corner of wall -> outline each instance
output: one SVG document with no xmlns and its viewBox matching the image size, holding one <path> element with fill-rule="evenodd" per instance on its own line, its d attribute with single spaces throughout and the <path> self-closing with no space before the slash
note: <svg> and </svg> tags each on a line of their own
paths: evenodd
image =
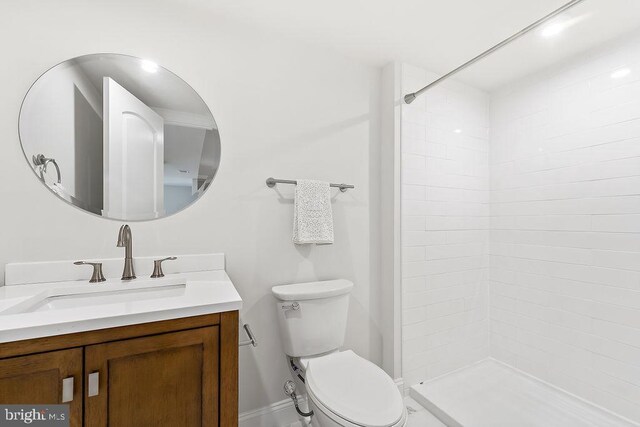
<svg viewBox="0 0 640 427">
<path fill-rule="evenodd" d="M 381 274 L 382 292 L 381 296 L 383 333 L 383 369 L 394 378 L 401 376 L 401 276 L 400 231 L 400 150 L 401 64 L 394 62 L 386 65 L 382 70 L 381 97 L 381 159 L 380 163 L 381 237 Z"/>
</svg>

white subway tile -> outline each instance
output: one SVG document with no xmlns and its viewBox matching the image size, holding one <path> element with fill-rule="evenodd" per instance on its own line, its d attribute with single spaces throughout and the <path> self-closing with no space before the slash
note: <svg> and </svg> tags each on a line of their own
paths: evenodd
<svg viewBox="0 0 640 427">
<path fill-rule="evenodd" d="M 449 79 L 422 102 L 402 107 L 403 196 L 402 243 L 405 255 L 403 261 L 403 371 L 404 380 L 433 378 L 490 355 L 624 416 L 640 421 L 640 142 L 640 72 L 625 82 L 611 80 L 610 73 L 632 58 L 634 66 L 640 67 L 640 39 L 635 38 L 621 43 L 618 48 L 582 56 L 554 70 L 544 71 L 488 95 Z M 429 80 L 430 74 L 414 67 L 403 67 L 404 80 L 413 83 Z"/>
</svg>

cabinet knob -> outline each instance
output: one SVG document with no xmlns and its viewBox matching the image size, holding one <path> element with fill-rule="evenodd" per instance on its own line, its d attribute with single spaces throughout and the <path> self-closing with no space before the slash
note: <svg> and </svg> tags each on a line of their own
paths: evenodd
<svg viewBox="0 0 640 427">
<path fill-rule="evenodd" d="M 157 278 L 164 277 L 164 274 L 162 268 L 162 262 L 169 260 L 175 260 L 178 258 L 174 256 L 171 257 L 168 257 L 163 259 L 157 260 L 154 261 L 154 267 L 152 275 L 149 277 L 153 278 Z"/>
<path fill-rule="evenodd" d="M 98 396 L 99 392 L 99 372 L 95 372 L 88 375 L 88 397 Z"/>
<path fill-rule="evenodd" d="M 73 400 L 74 390 L 74 377 L 67 377 L 62 380 L 62 403 L 65 403 L 70 402 Z"/>
</svg>

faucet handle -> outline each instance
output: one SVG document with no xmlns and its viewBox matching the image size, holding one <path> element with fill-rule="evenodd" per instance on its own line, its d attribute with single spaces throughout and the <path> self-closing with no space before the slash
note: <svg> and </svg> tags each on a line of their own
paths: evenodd
<svg viewBox="0 0 640 427">
<path fill-rule="evenodd" d="M 158 278 L 163 277 L 165 276 L 162 269 L 162 262 L 164 261 L 171 260 L 175 260 L 178 258 L 174 256 L 170 257 L 168 257 L 163 259 L 155 260 L 154 263 L 154 267 L 152 275 L 149 277 L 154 278 Z"/>
<path fill-rule="evenodd" d="M 91 278 L 89 282 L 94 283 L 102 282 L 106 281 L 102 271 L 102 263 L 98 262 L 94 263 L 85 261 L 76 261 L 73 265 L 89 265 L 93 266 L 93 272 Z"/>
</svg>

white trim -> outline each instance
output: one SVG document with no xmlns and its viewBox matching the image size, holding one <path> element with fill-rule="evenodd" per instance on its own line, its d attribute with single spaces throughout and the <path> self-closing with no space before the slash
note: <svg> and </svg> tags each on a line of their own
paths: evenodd
<svg viewBox="0 0 640 427">
<path fill-rule="evenodd" d="M 173 110 L 155 107 L 151 108 L 162 117 L 167 125 L 171 125 L 198 128 L 208 130 L 217 129 L 214 119 L 210 114 L 206 115 Z"/>
<path fill-rule="evenodd" d="M 408 396 L 409 394 L 409 388 L 405 389 L 405 385 L 404 381 L 402 377 L 401 377 L 394 379 L 394 382 L 398 388 L 403 398 Z"/>
<path fill-rule="evenodd" d="M 291 399 L 286 399 L 267 406 L 239 414 L 238 422 L 238 427 L 284 427 L 301 426 L 306 425 L 301 423 L 301 419 L 296 413 L 295 408 Z M 306 399 L 299 397 L 299 401 L 303 408 L 306 408 Z"/>
<path fill-rule="evenodd" d="M 286 399 L 267 406 L 241 413 L 238 418 L 239 422 L 239 427 L 302 427 L 307 426 L 297 414 L 291 399 Z M 404 398 L 410 389 L 404 390 L 404 382 L 403 378 L 396 378 L 394 382 Z M 299 403 L 303 410 L 308 407 L 305 397 L 299 397 Z"/>
<path fill-rule="evenodd" d="M 401 113 L 404 103 L 402 99 L 402 65 L 394 61 L 383 68 L 381 89 L 382 93 L 381 132 L 383 142 L 380 154 L 380 204 L 382 208 L 380 212 L 381 229 L 380 234 L 380 268 L 381 282 L 392 286 L 383 286 L 381 297 L 383 302 L 382 319 L 383 354 L 381 367 L 393 378 L 402 375 L 401 357 L 402 347 L 402 294 L 401 283 L 402 279 L 401 228 Z"/>
</svg>

